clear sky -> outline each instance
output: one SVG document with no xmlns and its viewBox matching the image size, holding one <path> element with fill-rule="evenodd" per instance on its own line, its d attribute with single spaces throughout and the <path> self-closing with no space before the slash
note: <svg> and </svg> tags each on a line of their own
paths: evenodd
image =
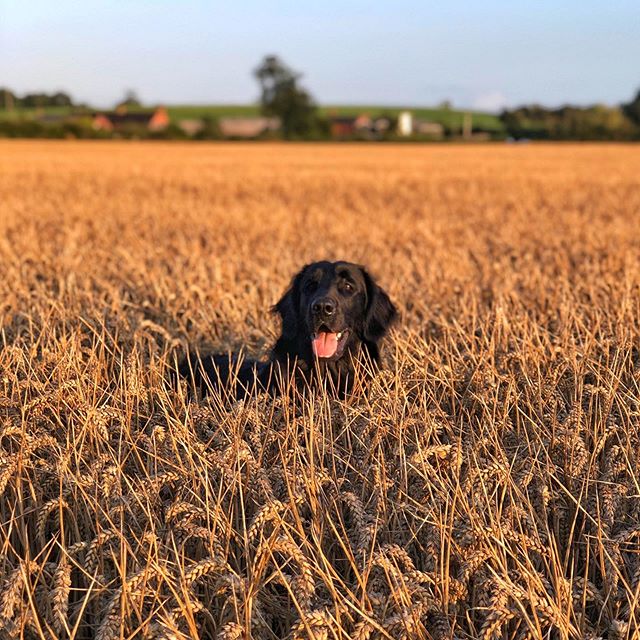
<svg viewBox="0 0 640 640">
<path fill-rule="evenodd" d="M 231 2 L 124 0 L 113 1 L 27 0 L 0 0 L 0 83 L 18 92 L 65 89 L 77 99 L 103 107 L 114 103 L 128 89 L 134 89 L 146 103 L 247 103 L 257 100 L 258 87 L 250 72 L 265 54 L 278 54 L 293 68 L 304 73 L 303 82 L 321 104 L 433 105 L 449 98 L 455 106 L 492 110 L 507 105 L 536 102 L 554 106 L 564 103 L 617 103 L 630 98 L 640 86 L 640 0 L 513 0 L 509 1 L 329 0 L 310 2 L 302 0 L 238 0 Z"/>
</svg>

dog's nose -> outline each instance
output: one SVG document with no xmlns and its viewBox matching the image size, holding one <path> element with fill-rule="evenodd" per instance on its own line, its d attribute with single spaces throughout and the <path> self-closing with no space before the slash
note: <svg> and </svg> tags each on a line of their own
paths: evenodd
<svg viewBox="0 0 640 640">
<path fill-rule="evenodd" d="M 336 303 L 332 299 L 328 298 L 323 298 L 314 302 L 312 306 L 312 310 L 314 314 L 319 315 L 331 316 L 335 313 L 336 309 Z"/>
</svg>

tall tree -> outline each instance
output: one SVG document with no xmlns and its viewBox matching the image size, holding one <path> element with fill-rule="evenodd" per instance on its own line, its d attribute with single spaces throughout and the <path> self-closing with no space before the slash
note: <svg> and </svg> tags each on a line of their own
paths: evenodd
<svg viewBox="0 0 640 640">
<path fill-rule="evenodd" d="M 17 98 L 13 92 L 7 88 L 0 88 L 0 109 L 11 110 L 16 106 Z"/>
<path fill-rule="evenodd" d="M 124 99 L 117 103 L 117 107 L 141 107 L 141 101 L 137 93 L 134 90 L 130 89 L 125 92 Z"/>
<path fill-rule="evenodd" d="M 622 105 L 623 112 L 629 119 L 637 125 L 640 126 L 640 89 L 636 94 L 635 98 L 628 103 Z"/>
<path fill-rule="evenodd" d="M 255 69 L 254 74 L 260 84 L 262 113 L 268 116 L 275 116 L 280 118 L 284 138 L 301 138 L 313 136 L 323 133 L 323 124 L 317 113 L 317 108 L 311 95 L 303 88 L 297 85 L 301 75 L 291 69 L 275 55 L 270 55 L 265 57 L 260 65 Z"/>
<path fill-rule="evenodd" d="M 70 95 L 64 92 L 56 92 L 50 96 L 50 102 L 51 106 L 60 106 L 69 107 L 73 106 L 73 101 Z"/>
</svg>

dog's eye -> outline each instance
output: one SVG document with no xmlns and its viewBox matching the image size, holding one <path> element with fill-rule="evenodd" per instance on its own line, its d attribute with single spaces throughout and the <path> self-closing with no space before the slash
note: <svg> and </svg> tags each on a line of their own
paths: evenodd
<svg viewBox="0 0 640 640">
<path fill-rule="evenodd" d="M 318 287 L 318 283 L 316 281 L 310 280 L 312 281 L 308 281 L 305 285 L 304 288 L 306 292 L 311 293 L 315 291 Z"/>
<path fill-rule="evenodd" d="M 343 281 L 341 289 L 346 292 L 350 293 L 354 291 L 354 287 L 351 283 L 347 281 Z"/>
</svg>

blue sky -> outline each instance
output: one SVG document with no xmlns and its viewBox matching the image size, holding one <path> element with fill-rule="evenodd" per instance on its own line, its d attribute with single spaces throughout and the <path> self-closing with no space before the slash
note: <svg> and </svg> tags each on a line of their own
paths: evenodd
<svg viewBox="0 0 640 640">
<path fill-rule="evenodd" d="M 564 103 L 617 103 L 630 98 L 640 86 L 640 0 L 501 2 L 422 1 L 328 0 L 316 2 L 268 0 L 263 2 L 141 1 L 0 0 L 0 84 L 20 91 L 65 89 L 78 99 L 102 106 L 112 104 L 131 87 L 147 102 L 182 103 L 248 103 L 256 100 L 259 90 L 250 72 L 265 54 L 275 53 L 304 75 L 304 84 L 321 104 L 433 105 L 449 98 L 456 106 L 489 109 L 535 101 L 552 106 Z"/>
</svg>

